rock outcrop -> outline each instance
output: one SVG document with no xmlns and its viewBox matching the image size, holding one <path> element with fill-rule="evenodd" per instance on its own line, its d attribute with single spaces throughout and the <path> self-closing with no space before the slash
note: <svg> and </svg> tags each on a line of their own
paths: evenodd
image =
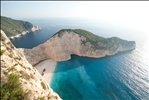
<svg viewBox="0 0 149 100">
<path fill-rule="evenodd" d="M 33 26 L 31 30 L 31 32 L 35 32 L 36 31 L 41 30 L 41 28 L 37 26 Z"/>
<path fill-rule="evenodd" d="M 79 29 L 72 30 L 70 29 L 65 29 L 61 30 L 44 43 L 32 49 L 20 49 L 20 51 L 24 53 L 28 61 L 33 65 L 44 59 L 50 58 L 56 61 L 63 61 L 71 59 L 71 55 L 73 54 L 81 56 L 89 57 L 98 58 L 106 56 L 113 55 L 117 53 L 129 50 L 133 50 L 135 47 L 135 42 L 133 41 L 129 41 L 123 40 L 119 38 L 115 37 L 109 38 L 105 38 L 97 36 L 87 31 Z"/>
<path fill-rule="evenodd" d="M 10 99 L 9 97 L 13 97 L 14 94 L 18 96 L 19 97 L 14 97 L 14 98 L 18 98 L 18 100 L 22 100 L 21 97 L 21 95 L 28 94 L 26 95 L 25 95 L 24 100 L 58 100 L 62 99 L 49 87 L 49 83 L 48 83 L 44 80 L 39 72 L 26 60 L 25 56 L 16 49 L 8 38 L 2 30 L 1 32 L 1 53 L 0 51 L 1 59 L 1 88 L 2 86 L 1 93 L 1 99 L 4 100 Z M 2 88 L 5 87 L 6 87 L 6 82 L 7 84 L 8 80 L 11 80 L 11 85 L 10 83 L 8 84 L 11 88 L 15 88 L 15 90 L 10 90 L 9 88 L 5 89 Z M 13 78 L 16 80 L 14 77 L 20 78 L 19 79 L 19 81 L 19 82 L 18 82 L 14 81 Z M 19 87 L 19 83 L 20 81 L 21 85 L 21 90 L 16 91 Z M 12 85 L 13 84 L 18 84 L 18 87 L 11 87 Z M 10 77 L 10 75 L 12 79 L 9 79 Z M 21 91 L 23 90 L 24 92 Z"/>
</svg>

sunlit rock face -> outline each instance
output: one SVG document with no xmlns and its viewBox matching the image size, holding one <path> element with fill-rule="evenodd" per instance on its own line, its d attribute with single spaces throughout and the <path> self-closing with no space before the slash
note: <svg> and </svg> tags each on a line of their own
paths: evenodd
<svg viewBox="0 0 149 100">
<path fill-rule="evenodd" d="M 2 30 L 1 31 L 1 83 L 2 89 L 3 87 L 3 86 L 8 80 L 8 76 L 11 76 L 9 75 L 14 74 L 18 76 L 19 78 L 20 83 L 21 81 L 21 86 L 24 91 L 25 92 L 29 94 L 25 97 L 24 96 L 24 100 L 38 100 L 42 98 L 44 100 L 60 100 L 60 97 L 49 87 L 49 83 L 46 82 L 38 71 L 29 63 L 24 55 L 25 54 L 20 53 L 20 51 L 14 47 L 14 46 Z"/>
<path fill-rule="evenodd" d="M 42 60 L 49 58 L 50 58 L 56 61 L 63 61 L 71 59 L 71 55 L 73 54 L 81 56 L 89 57 L 98 58 L 106 56 L 113 55 L 117 53 L 129 50 L 133 50 L 135 47 L 135 42 L 133 41 L 129 41 L 123 40 L 119 38 L 115 37 L 109 38 L 105 38 L 97 36 L 87 31 L 79 29 L 74 30 L 68 29 L 64 29 L 62 30 L 61 30 L 54 35 L 48 40 L 44 43 L 32 49 L 20 49 L 25 55 L 29 62 L 34 65 L 35 64 Z"/>
</svg>

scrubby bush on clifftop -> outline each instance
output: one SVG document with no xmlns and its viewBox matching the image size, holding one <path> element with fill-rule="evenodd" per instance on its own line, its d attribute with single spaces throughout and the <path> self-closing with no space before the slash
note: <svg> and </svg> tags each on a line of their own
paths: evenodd
<svg viewBox="0 0 149 100">
<path fill-rule="evenodd" d="M 12 75 L 8 76 L 8 80 L 5 84 L 5 82 L 1 82 L 1 100 L 25 100 L 26 96 L 27 98 L 28 93 L 24 92 L 21 86 L 21 84 L 19 80 L 19 76 L 15 74 L 10 74 Z"/>
</svg>

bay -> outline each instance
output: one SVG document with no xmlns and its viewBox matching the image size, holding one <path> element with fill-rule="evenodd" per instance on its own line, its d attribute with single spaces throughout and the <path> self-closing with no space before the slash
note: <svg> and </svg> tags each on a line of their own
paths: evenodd
<svg viewBox="0 0 149 100">
<path fill-rule="evenodd" d="M 25 19 L 36 25 L 41 26 L 42 30 L 32 33 L 27 34 L 18 38 L 11 40 L 17 48 L 32 48 L 44 42 L 50 38 L 50 37 L 61 29 L 66 28 L 77 29 L 81 28 L 89 31 L 97 35 L 105 37 L 109 37 L 116 36 L 128 40 L 132 40 L 136 41 L 136 49 L 132 51 L 121 53 L 113 56 L 96 59 L 94 58 L 80 57 L 72 54 L 72 59 L 67 61 L 62 62 L 58 62 L 52 78 L 52 80 L 49 84 L 53 90 L 59 94 L 62 99 L 67 100 L 149 100 L 149 70 L 148 61 L 149 63 L 148 54 L 149 56 L 148 50 L 149 42 L 148 35 L 148 31 L 140 30 L 135 28 L 127 27 L 127 25 L 117 24 L 119 23 L 114 23 L 106 21 L 101 21 L 82 19 L 58 19 Z"/>
</svg>

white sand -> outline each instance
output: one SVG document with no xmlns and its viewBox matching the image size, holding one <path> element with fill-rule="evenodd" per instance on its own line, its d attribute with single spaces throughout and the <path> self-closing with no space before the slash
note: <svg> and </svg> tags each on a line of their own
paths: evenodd
<svg viewBox="0 0 149 100">
<path fill-rule="evenodd" d="M 56 66 L 56 62 L 54 60 L 50 59 L 43 61 L 39 63 L 39 64 L 35 66 L 36 68 L 43 77 L 48 83 L 50 83 L 52 76 L 52 75 L 54 71 Z M 45 68 L 45 72 L 44 70 Z"/>
</svg>

